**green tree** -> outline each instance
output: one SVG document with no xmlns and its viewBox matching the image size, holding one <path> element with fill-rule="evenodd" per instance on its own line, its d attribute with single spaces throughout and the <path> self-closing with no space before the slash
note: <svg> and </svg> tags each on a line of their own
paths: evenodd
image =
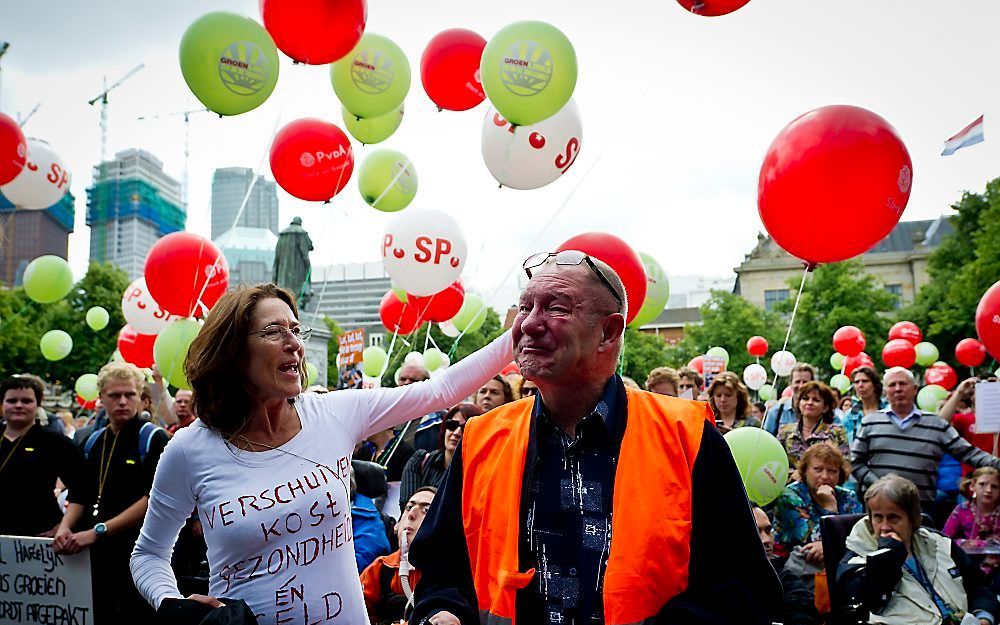
<svg viewBox="0 0 1000 625">
<path fill-rule="evenodd" d="M 648 333 L 641 332 L 631 327 L 627 327 L 625 333 L 624 347 L 622 357 L 624 374 L 642 385 L 652 369 L 657 367 L 664 366 L 668 363 L 668 349 L 662 338 Z"/>
<path fill-rule="evenodd" d="M 728 369 L 741 374 L 744 368 L 756 360 L 745 351 L 748 338 L 759 335 L 767 339 L 772 352 L 780 348 L 784 337 L 785 326 L 779 315 L 762 309 L 740 296 L 724 291 L 712 291 L 710 299 L 700 307 L 701 325 L 688 324 L 685 328 L 685 335 L 683 339 L 668 349 L 667 362 L 676 367 L 684 366 L 690 359 L 703 354 L 711 347 L 718 346 L 724 347 L 731 355 Z"/>
<path fill-rule="evenodd" d="M 324 315 L 323 321 L 331 335 L 331 337 L 327 345 L 328 357 L 328 367 L 330 371 L 336 368 L 336 361 L 339 351 L 339 337 L 345 332 L 334 319 Z M 331 384 L 336 380 L 335 376 L 328 374 L 328 381 L 333 381 Z"/>
<path fill-rule="evenodd" d="M 851 325 L 860 328 L 865 335 L 867 344 L 866 352 L 878 362 L 892 320 L 885 313 L 892 310 L 896 300 L 894 295 L 885 290 L 875 277 L 865 272 L 862 264 L 857 259 L 843 262 L 821 265 L 808 277 L 799 303 L 789 344 L 789 348 L 799 361 L 806 361 L 832 376 L 829 359 L 833 352 L 832 339 L 834 332 L 842 326 Z M 775 308 L 781 313 L 791 314 L 795 299 L 790 297 Z M 800 285 L 799 279 L 791 279 L 788 283 L 792 293 L 797 293 Z M 779 342 L 772 350 L 781 348 Z"/>
<path fill-rule="evenodd" d="M 913 304 L 903 311 L 904 317 L 914 321 L 924 331 L 925 339 L 935 343 L 943 356 L 952 357 L 954 346 L 963 338 L 976 336 L 975 325 L 975 312 L 982 294 L 1000 278 L 1000 177 L 989 182 L 983 194 L 965 193 L 959 202 L 951 206 L 958 213 L 949 220 L 955 231 L 943 239 L 940 246 L 933 251 L 928 262 L 929 282 L 921 288 Z"/>
</svg>

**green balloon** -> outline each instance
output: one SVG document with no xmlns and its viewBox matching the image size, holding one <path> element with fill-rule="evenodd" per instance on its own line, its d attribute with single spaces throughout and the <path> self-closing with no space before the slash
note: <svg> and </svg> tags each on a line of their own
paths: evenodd
<svg viewBox="0 0 1000 625">
<path fill-rule="evenodd" d="M 109 314 L 107 310 L 100 306 L 96 306 L 88 309 L 86 316 L 86 321 L 88 325 L 92 330 L 97 331 L 104 329 L 109 324 Z"/>
<path fill-rule="evenodd" d="M 432 372 L 440 368 L 444 363 L 444 354 L 436 348 L 433 347 L 428 349 L 423 353 L 424 365 L 428 372 Z"/>
<path fill-rule="evenodd" d="M 830 386 L 839 390 L 842 394 L 847 392 L 851 385 L 851 380 L 846 375 L 839 373 L 831 377 L 830 382 Z"/>
<path fill-rule="evenodd" d="M 74 282 L 71 269 L 67 261 L 59 256 L 51 255 L 43 255 L 32 260 L 25 268 L 22 281 L 26 295 L 32 300 L 38 303 L 45 304 L 56 302 L 66 296 L 72 288 Z"/>
<path fill-rule="evenodd" d="M 411 76 L 409 63 L 403 51 L 390 39 L 373 33 L 365 33 L 353 50 L 344 57 L 331 65 L 330 74 L 334 91 L 344 107 L 359 118 L 376 118 L 387 114 L 401 106 L 410 88 Z"/>
<path fill-rule="evenodd" d="M 42 335 L 39 345 L 42 354 L 45 359 L 51 361 L 57 361 L 63 359 L 72 351 L 73 341 L 70 335 L 62 330 L 51 330 Z"/>
<path fill-rule="evenodd" d="M 306 373 L 306 386 L 312 386 L 316 381 L 318 377 L 319 372 L 317 366 L 310 362 L 305 363 Z"/>
<path fill-rule="evenodd" d="M 756 427 L 745 427 L 732 430 L 723 436 L 729 446 L 739 471 L 749 499 L 759 506 L 764 506 L 775 500 L 785 488 L 789 471 L 788 456 L 780 442 L 767 431 Z"/>
<path fill-rule="evenodd" d="M 725 366 L 728 366 L 729 361 L 730 357 L 728 352 L 725 348 L 718 346 L 712 347 L 707 350 L 705 355 L 711 357 L 716 357 L 724 359 Z"/>
<path fill-rule="evenodd" d="M 99 396 L 98 385 L 98 375 L 89 373 L 80 376 L 77 380 L 74 387 L 77 394 L 86 401 L 93 401 Z"/>
<path fill-rule="evenodd" d="M 629 325 L 636 328 L 640 327 L 653 321 L 662 313 L 666 306 L 669 298 L 669 283 L 667 275 L 657 261 L 647 254 L 639 252 L 645 272 L 647 281 L 647 288 L 646 295 L 641 308 Z"/>
<path fill-rule="evenodd" d="M 535 21 L 524 21 L 510 24 L 499 31 L 487 44 L 483 53 L 480 69 L 482 83 L 489 100 L 505 119 L 515 125 L 530 125 L 552 116 L 564 107 L 573 94 L 577 79 L 577 58 L 571 42 L 560 30 L 547 23 Z"/>
<path fill-rule="evenodd" d="M 386 212 L 396 212 L 408 206 L 415 196 L 418 186 L 417 174 L 413 164 L 403 153 L 393 150 L 382 149 L 374 151 L 365 158 L 360 167 L 358 185 L 361 195 L 365 202 L 377 209 Z"/>
<path fill-rule="evenodd" d="M 775 394 L 775 388 L 770 384 L 763 384 L 758 391 L 758 395 L 759 399 L 766 402 L 774 398 Z"/>
<path fill-rule="evenodd" d="M 363 144 L 374 144 L 382 142 L 391 136 L 401 124 L 404 114 L 405 105 L 401 104 L 399 107 L 383 115 L 372 118 L 360 118 L 349 111 L 346 107 L 342 106 L 342 113 L 345 127 L 354 138 Z"/>
<path fill-rule="evenodd" d="M 176 387 L 190 390 L 190 386 L 184 372 L 184 365 L 188 348 L 200 331 L 201 325 L 193 319 L 178 319 L 168 323 L 159 334 L 154 343 L 154 360 L 163 378 Z"/>
<path fill-rule="evenodd" d="M 916 363 L 921 366 L 927 367 L 939 359 L 939 351 L 934 344 L 925 341 L 919 343 L 915 346 L 916 356 Z"/>
<path fill-rule="evenodd" d="M 844 355 L 835 352 L 831 356 L 829 361 L 832 369 L 836 371 L 843 371 L 846 357 Z"/>
<path fill-rule="evenodd" d="M 477 295 L 467 293 L 462 306 L 456 316 L 451 320 L 453 325 L 462 333 L 473 332 L 482 327 L 486 319 L 487 309 L 484 301 Z"/>
<path fill-rule="evenodd" d="M 379 346 L 371 346 L 363 350 L 362 372 L 369 377 L 378 377 L 382 374 L 388 360 L 388 356 L 385 350 Z"/>
<path fill-rule="evenodd" d="M 927 385 L 920 389 L 917 395 L 917 404 L 921 411 L 935 413 L 937 412 L 939 402 L 944 401 L 948 396 L 948 391 L 939 385 Z"/>
<path fill-rule="evenodd" d="M 212 12 L 203 16 L 190 25 L 183 35 L 180 45 L 180 63 L 183 76 L 194 95 L 210 110 L 220 115 L 237 115 L 259 107 L 270 95 L 278 82 L 279 66 L 277 49 L 272 39 L 263 26 L 248 17 L 226 12 Z"/>
</svg>

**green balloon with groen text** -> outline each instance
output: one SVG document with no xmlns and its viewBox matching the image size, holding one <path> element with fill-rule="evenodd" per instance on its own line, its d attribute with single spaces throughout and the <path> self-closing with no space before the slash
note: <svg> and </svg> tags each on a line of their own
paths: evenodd
<svg viewBox="0 0 1000 625">
<path fill-rule="evenodd" d="M 373 118 L 388 114 L 401 106 L 410 88 L 411 74 L 409 63 L 403 51 L 391 39 L 372 33 L 365 33 L 355 48 L 344 57 L 331 65 L 330 74 L 333 89 L 344 107 L 357 118 Z"/>
</svg>

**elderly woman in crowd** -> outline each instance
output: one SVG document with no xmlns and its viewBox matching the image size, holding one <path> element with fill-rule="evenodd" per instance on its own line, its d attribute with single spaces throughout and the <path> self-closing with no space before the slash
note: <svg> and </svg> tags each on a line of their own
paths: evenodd
<svg viewBox="0 0 1000 625">
<path fill-rule="evenodd" d="M 801 573 L 815 572 L 823 568 L 823 549 L 820 530 L 820 519 L 826 515 L 853 514 L 862 512 L 862 507 L 855 492 L 842 486 L 849 473 L 848 463 L 837 447 L 826 443 L 814 445 L 806 450 L 799 462 L 797 469 L 801 479 L 788 485 L 776 501 L 773 514 L 774 518 L 775 539 L 780 553 L 789 555 L 790 561 L 786 566 L 797 565 Z"/>
<path fill-rule="evenodd" d="M 676 370 L 670 367 L 657 367 L 651 370 L 645 382 L 645 390 L 656 393 L 670 396 L 677 397 L 679 390 L 680 378 Z"/>
<path fill-rule="evenodd" d="M 367 436 L 394 427 L 415 416 L 456 404 L 492 378 L 512 357 L 512 340 L 507 333 L 431 380 L 394 388 L 347 390 L 327 394 L 303 393 L 306 374 L 305 345 L 311 330 L 300 324 L 294 294 L 269 283 L 229 292 L 217 302 L 188 351 L 184 371 L 194 391 L 194 404 L 199 420 L 178 432 L 163 454 L 154 478 L 147 514 L 130 563 L 136 587 L 150 603 L 163 611 L 225 606 L 221 598 L 245 601 L 261 625 L 339 617 L 336 622 L 361 623 L 368 621 L 357 571 L 351 524 L 350 474 L 352 449 Z M 201 519 L 208 550 L 210 596 L 181 598 L 169 559 L 180 529 L 195 509 Z M 226 610 L 247 607 L 240 603 Z"/>
<path fill-rule="evenodd" d="M 716 423 L 720 431 L 724 434 L 736 428 L 748 426 L 760 428 L 761 422 L 750 415 L 750 400 L 747 388 L 735 373 L 724 371 L 717 375 L 707 389 L 710 405 L 716 417 Z"/>
<path fill-rule="evenodd" d="M 919 491 L 911 481 L 890 473 L 877 481 L 865 492 L 865 503 L 869 513 L 857 523 L 846 541 L 847 551 L 838 569 L 837 580 L 851 603 L 861 604 L 870 614 L 867 622 L 891 625 L 929 624 L 958 624 L 969 613 L 981 625 L 992 625 L 999 608 L 996 597 L 988 587 L 982 574 L 958 545 L 948 537 L 922 527 Z"/>
<path fill-rule="evenodd" d="M 407 463 L 403 471 L 400 489 L 400 508 L 404 509 L 413 494 L 422 487 L 430 486 L 438 488 L 463 436 L 465 425 L 470 418 L 484 414 L 483 410 L 472 403 L 462 403 L 450 408 L 441 420 L 438 449 L 434 451 L 418 450 Z"/>
<path fill-rule="evenodd" d="M 786 424 L 779 427 L 777 438 L 785 449 L 789 459 L 790 467 L 795 468 L 808 448 L 818 443 L 827 442 L 836 446 L 844 457 L 849 457 L 849 448 L 846 433 L 843 427 L 834 423 L 834 415 L 835 399 L 829 387 L 821 382 L 811 381 L 803 384 L 793 398 L 793 408 L 797 418 L 795 422 Z M 792 474 L 793 481 L 801 478 L 796 469 Z"/>
</svg>

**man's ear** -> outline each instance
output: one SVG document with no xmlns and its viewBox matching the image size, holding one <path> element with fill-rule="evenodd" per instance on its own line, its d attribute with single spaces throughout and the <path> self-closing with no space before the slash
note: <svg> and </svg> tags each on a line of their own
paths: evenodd
<svg viewBox="0 0 1000 625">
<path fill-rule="evenodd" d="M 623 315 L 619 313 L 614 313 L 604 318 L 603 322 L 601 344 L 602 348 L 616 346 L 625 329 L 625 319 Z"/>
</svg>

